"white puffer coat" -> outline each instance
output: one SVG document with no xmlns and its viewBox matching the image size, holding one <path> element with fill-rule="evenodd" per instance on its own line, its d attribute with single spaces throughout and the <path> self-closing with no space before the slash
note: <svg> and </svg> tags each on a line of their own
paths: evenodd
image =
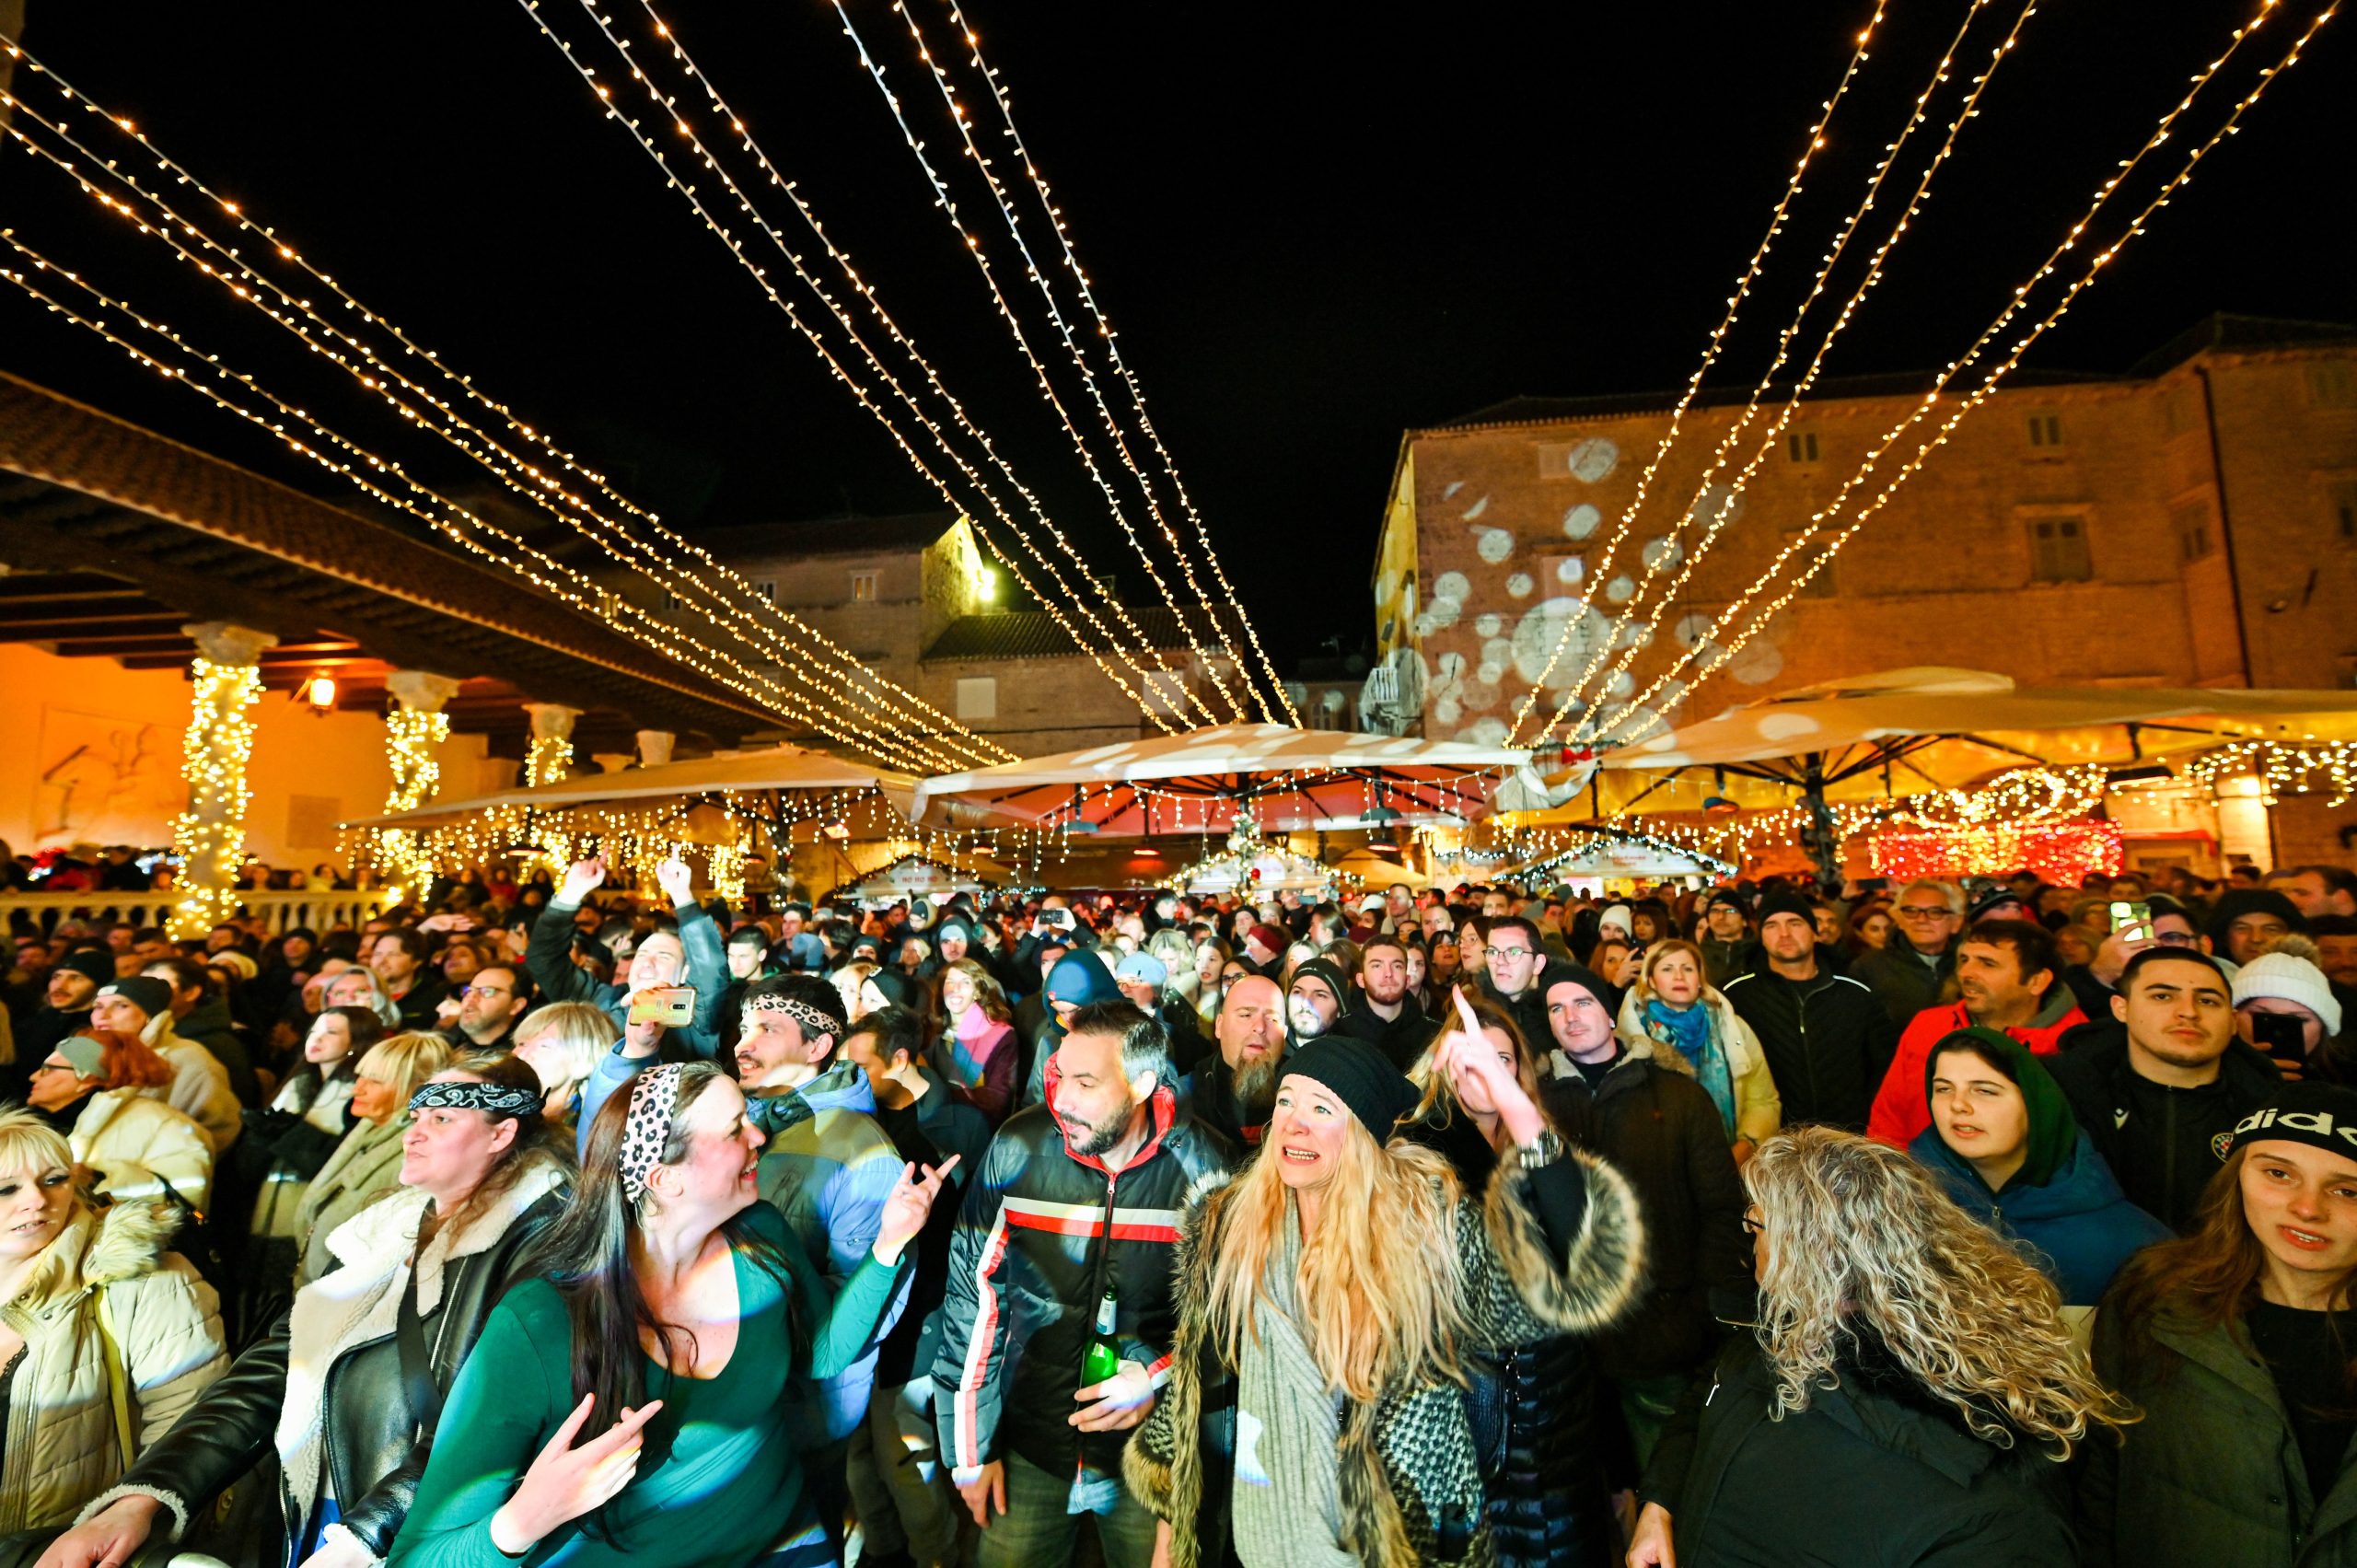
<svg viewBox="0 0 2357 1568">
<path fill-rule="evenodd" d="M 85 1207 L 35 1260 L 16 1298 L 0 1305 L 0 1316 L 26 1342 L 9 1390 L 4 1450 L 0 1450 L 0 1534 L 71 1524 L 85 1503 L 115 1483 L 123 1467 L 95 1293 L 103 1288 L 126 1378 L 134 1449 L 143 1449 L 167 1431 L 228 1365 L 215 1293 L 182 1258 L 163 1250 L 180 1218 L 168 1203 L 134 1201 L 95 1211 Z"/>
<path fill-rule="evenodd" d="M 203 1131 L 193 1120 L 163 1101 L 129 1089 L 99 1092 L 84 1101 L 68 1141 L 76 1161 L 100 1174 L 98 1191 L 117 1201 L 164 1197 L 166 1182 L 186 1202 L 203 1211 L 209 1203 L 215 1156 Z"/>
</svg>

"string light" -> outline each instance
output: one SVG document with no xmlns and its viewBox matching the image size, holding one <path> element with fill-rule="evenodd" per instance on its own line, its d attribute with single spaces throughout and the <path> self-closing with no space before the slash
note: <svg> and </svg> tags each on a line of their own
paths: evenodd
<svg viewBox="0 0 2357 1568">
<path fill-rule="evenodd" d="M 2179 778 L 2215 791 L 2223 779 L 2249 775 L 2259 780 L 2261 803 L 2272 807 L 2282 796 L 2309 793 L 2320 787 L 2329 791 L 2328 807 L 2338 808 L 2357 794 L 2357 741 L 2322 742 L 2310 736 L 2296 743 L 2264 739 L 2240 740 L 2177 764 Z M 2321 787 L 2312 781 L 2315 774 L 2324 773 L 2327 783 Z"/>
<path fill-rule="evenodd" d="M 1933 388 L 1878 443 L 1825 510 L 1813 515 L 1809 527 L 1786 544 L 1771 564 L 1651 686 L 1621 707 L 1617 717 L 1644 709 L 1650 715 L 1644 725 L 1615 739 L 1622 745 L 1640 738 L 1663 724 L 1663 715 L 1644 705 L 1701 658 L 1705 665 L 1692 682 L 1679 682 L 1680 691 L 1689 691 L 1726 664 L 1831 561 L 1844 544 L 1896 494 L 1970 412 L 1987 400 L 2036 341 L 2053 326 L 2107 266 L 2188 181 L 2204 157 L 2239 129 L 2239 122 L 2278 76 L 2298 62 L 2306 45 L 2338 11 L 2338 0 L 2318 12 L 2281 60 L 2261 71 L 2257 85 L 2234 106 L 2218 130 L 2194 149 L 2107 249 L 2094 254 L 2050 310 L 2016 341 L 2003 359 L 1966 396 L 1876 496 L 1826 543 L 1823 551 L 1779 596 L 1752 616 L 1736 637 L 1722 640 L 1723 629 L 1773 582 L 1794 553 L 1815 540 L 1824 523 L 1837 517 L 1850 494 L 1875 470 L 1882 458 L 1906 432 L 1930 414 L 1956 374 L 1972 365 L 2025 307 L 2030 292 L 2075 245 L 2106 202 L 2142 157 L 2167 138 L 2170 126 L 2234 52 L 2234 46 L 2266 20 L 2279 0 L 2263 0 L 2256 15 L 2235 33 L 2228 50 L 2194 78 L 2193 88 L 2163 119 L 2147 143 L 2100 188 L 2094 204 L 1963 357 L 1944 370 Z M 1590 716 L 1582 720 L 1580 734 L 1592 738 L 1605 728 Z"/>
<path fill-rule="evenodd" d="M 102 206 L 134 223 L 142 232 L 168 243 L 180 257 L 302 339 L 314 351 L 334 361 L 412 423 L 459 447 L 525 499 L 592 538 L 597 536 L 583 519 L 598 524 L 627 554 L 655 560 L 650 548 L 540 469 L 514 454 L 459 416 L 455 408 L 386 362 L 361 340 L 338 329 L 302 300 L 247 265 L 238 251 L 223 248 L 186 215 L 111 160 L 107 160 L 32 108 L 0 92 L 0 104 L 10 104 L 103 169 L 106 175 L 154 204 L 168 221 L 224 263 L 217 267 L 188 250 L 169 230 L 147 225 L 125 203 L 103 194 L 70 162 L 11 126 L 8 134 L 29 151 L 55 164 Z M 713 566 L 742 591 L 734 596 L 721 594 L 691 570 L 668 561 L 654 561 L 667 587 L 698 589 L 724 619 L 739 621 L 738 632 L 767 643 L 782 666 L 814 686 L 837 686 L 832 698 L 878 709 L 878 701 L 856 678 L 864 678 L 883 691 L 882 710 L 914 718 L 924 727 L 949 730 L 966 740 L 965 761 L 982 754 L 1010 760 L 1012 753 L 981 738 L 861 664 L 820 633 L 751 592 L 749 583 L 622 498 L 506 409 L 475 390 L 470 380 L 444 365 L 437 354 L 419 348 L 396 324 L 370 310 L 265 228 L 157 150 L 144 134 L 134 135 L 157 158 L 158 169 L 208 196 L 243 227 L 265 237 L 282 257 L 295 261 L 368 321 L 387 330 L 407 354 L 424 359 L 474 402 L 497 413 L 508 428 L 555 455 L 565 469 L 587 477 L 607 498 L 649 524 L 668 542 Z M 331 341 L 350 346 L 367 364 L 366 371 L 307 331 L 296 313 L 318 326 Z M 52 72 L 47 72 L 63 95 L 92 113 L 104 114 L 100 108 Z M 394 390 L 398 386 L 420 399 L 449 422 L 447 426 L 405 404 Z M 748 604 L 769 613 L 783 624 L 784 634 L 764 628 L 745 610 Z M 895 748 L 881 738 L 862 729 L 863 747 L 890 757 Z M 826 733 L 837 733 L 819 719 L 820 711 L 805 703 L 800 716 Z M 957 763 L 957 755 L 919 749 L 921 761 Z M 798 658 L 814 645 L 836 658 L 803 662 Z M 766 676 L 731 658 L 736 668 L 769 685 Z M 34 74 L 46 69 L 18 51 Z M 273 308 L 264 295 L 276 297 L 287 309 Z M 666 642 L 654 639 L 649 645 L 666 647 Z"/>
<path fill-rule="evenodd" d="M 187 808 L 174 819 L 173 841 L 183 880 L 171 921 L 175 939 L 199 938 L 217 923 L 235 917 L 239 903 L 234 882 L 245 861 L 245 819 L 251 800 L 247 772 L 256 727 L 249 711 L 260 701 L 263 681 L 255 665 L 217 663 L 200 655 L 192 660 L 192 719 L 184 738 L 182 772 L 189 789 Z"/>
<path fill-rule="evenodd" d="M 1721 877 L 1733 877 L 1737 866 L 1697 847 L 1616 822 L 1612 826 L 1574 829 L 1573 832 L 1585 840 L 1520 869 L 1518 876 L 1532 877 L 1542 876 L 1568 860 L 1591 853 L 1598 842 L 1630 843 L 1667 855 L 1695 860 L 1702 874 Z"/>
<path fill-rule="evenodd" d="M 1527 694 L 1517 703 L 1506 744 L 1517 746 L 1520 727 L 1536 707 L 1545 682 L 1560 663 L 1575 626 L 1580 625 L 1592 604 L 1595 586 L 1609 577 L 1609 568 L 1680 431 L 1685 415 L 1700 393 L 1704 377 L 1715 363 L 1750 291 L 1762 272 L 1816 154 L 1827 145 L 1826 134 L 1837 109 L 1867 58 L 1875 29 L 1885 17 L 1885 7 L 1878 2 L 1868 22 L 1858 33 L 1854 49 L 1832 95 L 1823 103 L 1821 115 L 1807 135 L 1803 152 L 1771 215 L 1769 225 L 1727 302 L 1724 316 L 1709 336 L 1703 355 L 1672 410 L 1669 423 L 1640 477 L 1633 494 L 1608 538 L 1599 566 L 1581 596 L 1578 613 L 1570 617 Z"/>
<path fill-rule="evenodd" d="M 1284 711 L 1287 722 L 1298 727 L 1301 722 L 1286 687 L 1260 642 L 1255 626 L 1243 609 L 1211 543 L 1208 531 L 1149 415 L 1141 384 L 1120 353 L 1118 334 L 1097 303 L 1086 273 L 1074 250 L 1069 226 L 1015 122 L 1011 103 L 999 80 L 999 74 L 982 60 L 978 30 L 970 24 L 955 0 L 948 0 L 947 9 L 951 23 L 967 43 L 972 66 L 981 75 L 999 110 L 1004 130 L 1026 172 L 1057 237 L 1063 266 L 1096 328 L 1107 362 L 1122 381 L 1140 432 L 1154 449 L 1175 498 L 1189 519 L 1217 588 L 1260 660 L 1268 687 Z"/>
<path fill-rule="evenodd" d="M 2111 821 L 2096 821 L 1935 829 L 1887 830 L 1874 836 L 1869 855 L 1876 876 L 1896 879 L 1928 877 L 1954 880 L 2027 870 L 2053 886 L 2076 887 L 2087 875 L 2115 876 L 2125 861 L 2121 830 Z"/>
<path fill-rule="evenodd" d="M 1187 636 L 1190 652 L 1207 668 L 1237 722 L 1249 722 L 1254 715 L 1229 691 L 1217 666 L 1202 649 L 1148 550 L 1133 529 L 1121 501 L 1054 388 L 999 285 L 981 240 L 965 226 L 948 188 L 909 124 L 899 101 L 841 0 L 833 7 L 863 65 L 877 87 L 936 198 L 935 203 L 978 269 L 995 308 L 1032 373 L 1039 390 L 1072 442 L 1088 475 L 1104 496 L 1115 520 Z M 1048 316 L 1099 411 L 1117 455 L 1138 484 L 1151 514 L 1198 604 L 1206 602 L 1190 561 L 1161 511 L 1144 473 L 1138 468 L 1049 285 L 1022 235 L 1020 225 L 989 160 L 974 142 L 971 122 L 924 40 L 920 24 L 906 5 L 897 0 L 892 9 L 901 16 L 921 60 L 927 65 L 963 144 L 995 200 L 1028 276 L 1044 298 Z M 1249 671 L 1212 616 L 1213 630 L 1224 656 L 1234 665 L 1250 695 Z M 1258 716 L 1271 716 L 1264 703 Z"/>
<path fill-rule="evenodd" d="M 1638 601 L 1674 558 L 1678 571 L 1645 616 L 1644 635 L 1627 637 L 1607 679 L 1629 668 L 1728 522 L 1747 487 L 1788 426 L 1799 404 L 1819 377 L 1831 348 L 1884 273 L 1885 263 L 1927 202 L 1934 179 L 1951 157 L 1966 124 L 1978 115 L 1980 98 L 2037 9 L 2036 0 L 2027 0 L 2010 29 L 1991 51 L 1988 66 L 1974 80 L 1895 225 L 1869 258 L 1863 276 L 1822 337 L 1810 362 L 1711 516 L 1699 541 L 1647 558 L 1634 598 Z M 1739 416 L 1724 434 L 1683 514 L 1672 523 L 1666 537 L 1675 541 L 1701 505 L 1790 356 L 1791 349 L 1811 308 L 1825 291 L 1829 274 L 1873 208 L 1883 184 L 1908 141 L 1924 122 L 1937 87 L 1947 80 L 1963 41 L 1988 0 L 1974 0 L 1904 125 L 1870 177 L 1864 195 L 1836 238 L 1797 313 L 1780 336 L 1775 354 Z M 1541 735 L 1542 740 L 1582 697 L 1615 643 L 1602 643 Z"/>
<path fill-rule="evenodd" d="M 823 304 L 869 368 L 913 416 L 935 445 L 984 500 L 988 510 L 1066 596 L 1118 658 L 1151 691 L 1154 680 L 1024 530 L 1008 516 L 997 494 L 867 343 L 849 316 L 713 155 L 676 104 L 655 88 L 604 17 L 588 13 L 705 168 L 721 181 L 740 210 L 786 260 L 799 281 Z M 517 1 L 597 96 L 604 117 L 619 122 L 664 172 L 665 183 L 680 196 L 860 402 L 883 425 L 923 477 L 953 506 L 967 510 L 895 424 L 748 254 L 745 242 L 672 170 L 668 155 L 637 121 L 624 112 L 572 46 L 540 18 L 540 0 Z M 858 295 L 945 403 L 960 431 L 977 443 L 1065 556 L 1085 571 L 1085 563 L 1031 492 L 1017 480 L 984 433 L 978 429 L 838 247 L 828 238 L 807 202 L 777 172 L 737 116 L 715 98 L 715 104 L 773 187 L 784 192 Z M 975 516 L 976 531 L 992 552 L 1109 679 L 1165 733 L 1176 733 L 1172 726 L 1080 633 L 1051 598 L 1041 593 Z M 1143 646 L 1145 640 L 1112 596 L 1098 595 Z M 1193 700 L 1181 682 L 1181 698 Z"/>
</svg>

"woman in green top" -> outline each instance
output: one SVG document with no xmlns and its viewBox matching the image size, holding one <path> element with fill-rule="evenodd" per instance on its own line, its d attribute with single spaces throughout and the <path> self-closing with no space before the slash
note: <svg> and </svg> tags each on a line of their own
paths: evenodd
<svg viewBox="0 0 2357 1568">
<path fill-rule="evenodd" d="M 448 1398 L 432 1458 L 388 1563 L 402 1568 L 497 1568 L 509 1563 L 698 1568 L 795 1562 L 815 1541 L 818 1562 L 829 1551 L 805 1498 L 795 1434 L 784 1429 L 789 1380 L 837 1373 L 863 1350 L 893 1291 L 903 1248 L 922 1228 L 946 1169 L 909 1167 L 886 1205 L 874 1251 L 831 1301 L 790 1241 L 777 1214 L 757 1201 L 755 1179 L 762 1132 L 747 1119 L 741 1091 L 714 1066 L 700 1063 L 656 1066 L 607 1101 L 592 1122 L 583 1179 L 572 1207 L 551 1234 L 540 1277 L 517 1285 L 493 1312 Z"/>
</svg>

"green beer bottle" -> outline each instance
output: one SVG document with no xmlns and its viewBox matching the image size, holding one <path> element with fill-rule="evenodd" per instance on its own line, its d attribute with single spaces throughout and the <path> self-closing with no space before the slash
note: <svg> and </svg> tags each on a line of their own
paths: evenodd
<svg viewBox="0 0 2357 1568">
<path fill-rule="evenodd" d="M 1120 1357 L 1116 1337 L 1117 1307 L 1115 1289 L 1109 1282 L 1098 1307 L 1094 1330 L 1086 1351 L 1084 1365 L 1084 1387 L 1092 1387 L 1111 1378 L 1119 1372 Z"/>
</svg>

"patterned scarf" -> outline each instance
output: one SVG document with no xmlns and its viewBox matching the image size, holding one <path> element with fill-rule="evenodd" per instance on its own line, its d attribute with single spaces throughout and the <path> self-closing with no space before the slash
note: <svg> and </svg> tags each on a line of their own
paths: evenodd
<svg viewBox="0 0 2357 1568">
<path fill-rule="evenodd" d="M 1672 1046 L 1691 1068 L 1719 1110 L 1730 1138 L 1736 1127 L 1736 1105 L 1731 1073 L 1719 1034 L 1713 1007 L 1705 1000 L 1685 1009 L 1673 1009 L 1657 997 L 1647 1001 L 1644 1016 L 1648 1034 L 1654 1040 Z"/>
</svg>

